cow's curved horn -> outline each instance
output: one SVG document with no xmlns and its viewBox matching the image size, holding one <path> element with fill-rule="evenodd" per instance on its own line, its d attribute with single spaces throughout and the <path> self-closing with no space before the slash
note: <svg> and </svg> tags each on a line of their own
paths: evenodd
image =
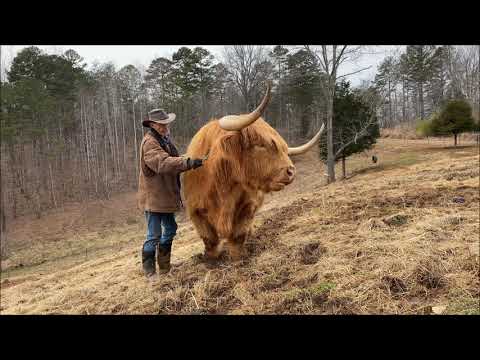
<svg viewBox="0 0 480 360">
<path fill-rule="evenodd" d="M 318 133 L 308 142 L 305 144 L 298 147 L 288 148 L 288 155 L 297 155 L 302 154 L 308 151 L 317 142 L 324 130 L 325 124 L 322 124 L 322 126 Z"/>
<path fill-rule="evenodd" d="M 222 129 L 232 131 L 239 131 L 246 127 L 250 125 L 254 122 L 261 116 L 269 102 L 271 95 L 271 85 L 268 81 L 267 86 L 267 91 L 262 101 L 258 107 L 252 112 L 248 114 L 242 115 L 230 115 L 222 117 L 219 121 L 219 124 Z"/>
</svg>

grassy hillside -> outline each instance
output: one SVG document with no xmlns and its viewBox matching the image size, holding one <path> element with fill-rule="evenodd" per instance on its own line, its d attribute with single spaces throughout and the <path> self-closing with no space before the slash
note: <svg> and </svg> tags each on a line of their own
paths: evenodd
<svg viewBox="0 0 480 360">
<path fill-rule="evenodd" d="M 205 263 L 202 259 L 203 245 L 184 214 L 179 214 L 179 229 L 173 248 L 171 273 L 152 282 L 145 280 L 141 272 L 140 249 L 144 235 L 144 220 L 135 207 L 134 194 L 125 194 L 109 201 L 70 207 L 39 220 L 29 219 L 25 226 L 15 225 L 9 236 L 9 256 L 2 263 L 1 314 L 65 313 L 70 314 L 114 313 L 119 314 L 284 314 L 427 314 L 432 313 L 479 314 L 479 154 L 476 146 L 445 148 L 445 144 L 415 140 L 382 139 L 373 151 L 380 161 L 373 165 L 364 153 L 347 160 L 348 179 L 325 186 L 324 167 L 313 152 L 296 160 L 298 178 L 282 192 L 271 194 L 256 219 L 256 232 L 247 244 L 250 255 L 245 261 L 233 263 L 225 259 L 215 263 Z"/>
</svg>

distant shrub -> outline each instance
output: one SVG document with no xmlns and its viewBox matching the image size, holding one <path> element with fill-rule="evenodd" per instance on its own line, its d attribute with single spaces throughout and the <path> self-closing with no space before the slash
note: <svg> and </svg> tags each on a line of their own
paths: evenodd
<svg viewBox="0 0 480 360">
<path fill-rule="evenodd" d="M 431 126 L 433 119 L 437 117 L 438 116 L 437 114 L 433 114 L 430 118 L 431 119 L 417 121 L 415 131 L 416 129 L 416 134 L 422 137 L 428 137 L 433 135 Z"/>
</svg>

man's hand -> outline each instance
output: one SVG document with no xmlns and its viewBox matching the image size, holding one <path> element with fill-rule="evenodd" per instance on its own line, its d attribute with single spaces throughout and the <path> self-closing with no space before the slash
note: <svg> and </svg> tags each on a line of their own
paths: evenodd
<svg viewBox="0 0 480 360">
<path fill-rule="evenodd" d="M 190 169 L 195 169 L 203 165 L 203 160 L 201 159 L 192 159 L 188 158 L 187 163 L 187 167 Z"/>
</svg>

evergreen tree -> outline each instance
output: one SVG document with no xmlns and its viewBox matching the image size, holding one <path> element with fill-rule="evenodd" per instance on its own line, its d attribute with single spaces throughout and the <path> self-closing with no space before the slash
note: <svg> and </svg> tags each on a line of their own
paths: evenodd
<svg viewBox="0 0 480 360">
<path fill-rule="evenodd" d="M 457 146 L 457 135 L 461 133 L 474 130 L 475 126 L 472 115 L 472 108 L 468 102 L 460 99 L 461 100 L 451 100 L 445 105 L 439 115 L 433 118 L 431 124 L 431 132 L 436 135 L 445 135 L 454 134 L 454 145 Z"/>
<path fill-rule="evenodd" d="M 404 56 L 406 74 L 411 82 L 416 86 L 416 96 L 418 99 L 418 113 L 422 121 L 425 117 L 425 86 L 427 82 L 431 77 L 436 64 L 436 58 L 438 54 L 434 45 L 409 45 L 406 50 L 405 57 Z"/>
<path fill-rule="evenodd" d="M 431 105 L 432 112 L 442 106 L 447 96 L 448 73 L 447 68 L 447 52 L 445 47 L 438 47 L 435 52 L 432 58 L 431 69 L 431 75 L 427 82 L 426 87 L 427 93 L 427 97 Z"/>
<path fill-rule="evenodd" d="M 153 60 L 146 71 L 145 79 L 147 88 L 150 95 L 157 103 L 166 108 L 171 108 L 172 106 L 175 88 L 174 89 L 173 74 L 173 65 L 172 61 L 164 57 L 160 57 Z"/>
<path fill-rule="evenodd" d="M 227 87 L 231 80 L 229 77 L 229 73 L 227 69 L 224 64 L 218 63 L 213 66 L 214 75 L 213 77 L 214 81 L 211 87 L 211 95 L 215 104 L 214 108 L 216 111 L 211 114 L 211 116 L 220 117 L 227 113 L 234 112 L 231 105 L 230 106 L 231 100 L 228 96 Z"/>
<path fill-rule="evenodd" d="M 288 98 L 287 103 L 294 113 L 288 114 L 295 119 L 296 123 L 289 127 L 295 128 L 299 129 L 301 138 L 308 135 L 312 121 L 315 100 L 318 99 L 319 89 L 319 85 L 321 82 L 321 74 L 314 65 L 314 59 L 311 53 L 302 49 L 292 54 L 287 55 L 287 68 L 288 74 L 286 78 L 286 84 L 285 93 Z"/>
<path fill-rule="evenodd" d="M 270 113 L 274 115 L 273 117 L 278 119 L 277 120 L 274 125 L 282 127 L 285 122 L 286 114 L 284 97 L 286 88 L 285 79 L 287 75 L 287 62 L 289 50 L 280 45 L 276 45 L 269 55 L 272 60 L 273 69 L 272 73 L 274 81 L 274 90 L 277 95 L 273 98 L 269 107 Z"/>
<path fill-rule="evenodd" d="M 334 112 L 333 117 L 335 126 L 333 130 L 335 161 L 342 160 L 342 165 L 343 179 L 346 174 L 345 163 L 345 159 L 351 155 L 371 148 L 375 144 L 376 140 L 380 135 L 377 119 L 370 105 L 360 96 L 351 91 L 349 82 L 343 81 L 337 85 L 334 101 Z M 320 153 L 320 157 L 323 162 L 327 162 L 327 141 L 325 132 L 320 139 L 319 145 Z"/>
</svg>

